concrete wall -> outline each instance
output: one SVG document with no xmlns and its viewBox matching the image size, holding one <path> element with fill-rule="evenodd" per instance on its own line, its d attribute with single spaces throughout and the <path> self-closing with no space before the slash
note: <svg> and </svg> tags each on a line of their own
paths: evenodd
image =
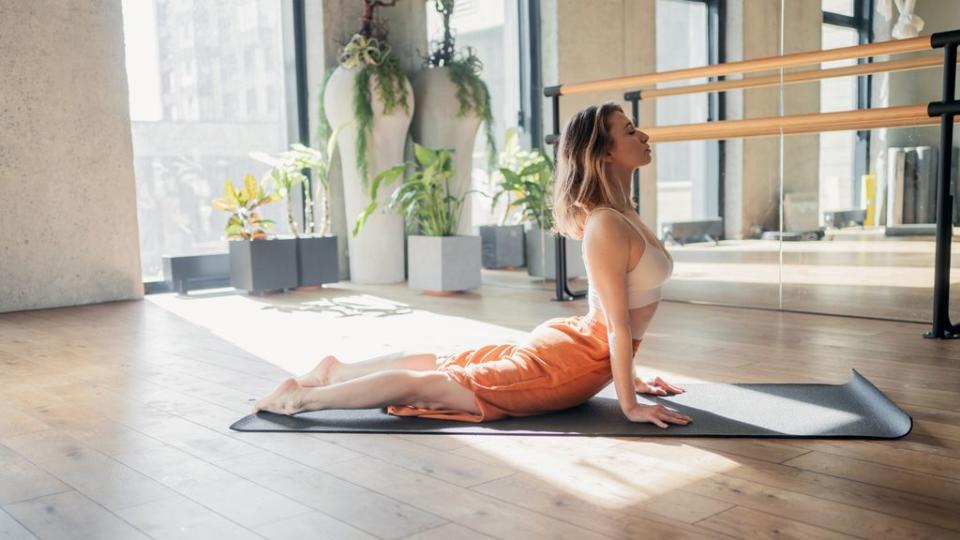
<svg viewBox="0 0 960 540">
<path fill-rule="evenodd" d="M 120 0 L 36 1 L 0 0 L 0 75 L 0 191 L 3 195 L 0 210 L 0 312 L 86 304 L 143 297 L 139 253 L 137 216 Z"/>
<path fill-rule="evenodd" d="M 317 124 L 321 85 L 326 71 L 337 67 L 337 55 L 342 45 L 349 41 L 355 31 L 359 30 L 363 4 L 358 0 L 324 0 L 315 2 L 306 2 L 308 76 L 311 130 L 315 132 Z M 394 7 L 378 8 L 377 15 L 386 21 L 388 32 L 388 41 L 393 49 L 400 57 L 408 77 L 421 67 L 421 57 L 427 55 L 426 2 L 416 0 L 398 2 Z M 349 279 L 349 257 L 347 239 L 354 226 L 356 216 L 346 216 L 343 184 L 338 155 L 331 176 L 331 232 L 338 237 L 340 276 L 344 281 Z M 319 219 L 322 209 L 319 204 L 315 214 Z"/>
<path fill-rule="evenodd" d="M 541 4 L 543 80 L 544 86 L 593 80 L 655 71 L 656 66 L 655 0 L 594 0 L 587 2 L 576 0 L 543 0 Z M 571 115 L 589 105 L 613 100 L 624 105 L 626 114 L 631 114 L 623 100 L 623 90 L 561 97 L 560 129 Z M 646 223 L 656 224 L 656 155 L 650 165 L 641 169 L 641 215 Z M 654 101 L 640 102 L 640 127 L 655 124 L 656 110 Z M 544 100 L 544 134 L 553 132 L 552 106 L 550 100 Z"/>
</svg>

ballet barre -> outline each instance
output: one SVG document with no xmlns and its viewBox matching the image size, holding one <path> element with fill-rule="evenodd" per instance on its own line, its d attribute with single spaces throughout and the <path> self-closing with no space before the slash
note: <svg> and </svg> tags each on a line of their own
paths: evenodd
<svg viewBox="0 0 960 540">
<path fill-rule="evenodd" d="M 943 57 L 932 55 L 824 69 L 815 69 L 666 88 L 650 88 L 624 93 L 624 99 L 632 103 L 633 123 L 638 125 L 638 100 L 670 96 L 802 83 L 837 77 L 942 67 L 942 100 L 937 102 L 883 108 L 722 121 L 643 128 L 653 142 L 669 142 L 788 135 L 834 131 L 940 125 L 939 174 L 938 178 L 935 268 L 932 329 L 923 336 L 928 338 L 953 339 L 960 337 L 960 325 L 951 324 L 949 317 L 949 279 L 953 197 L 950 189 L 954 119 L 960 110 L 955 91 L 957 49 L 960 42 L 960 29 L 908 39 L 888 41 L 833 49 L 797 53 L 691 68 L 544 87 L 544 96 L 552 99 L 553 132 L 545 137 L 545 143 L 554 145 L 554 156 L 560 132 L 560 97 L 570 95 L 654 85 L 663 82 L 780 70 L 839 60 L 857 59 L 943 48 Z M 556 234 L 556 300 L 563 301 L 585 297 L 587 291 L 571 291 L 567 279 L 565 237 Z M 639 176 L 634 175 L 635 204 L 639 205 Z"/>
</svg>

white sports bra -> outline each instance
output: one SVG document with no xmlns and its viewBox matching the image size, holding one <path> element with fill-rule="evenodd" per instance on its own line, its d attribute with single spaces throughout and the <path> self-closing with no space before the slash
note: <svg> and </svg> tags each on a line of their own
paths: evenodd
<svg viewBox="0 0 960 540">
<path fill-rule="evenodd" d="M 614 212 L 628 222 L 639 232 L 646 242 L 646 247 L 640 259 L 634 268 L 627 273 L 628 299 L 628 309 L 640 308 L 662 300 L 661 285 L 672 275 L 673 267 L 673 259 L 662 250 L 657 242 L 652 240 L 632 221 L 615 209 L 607 207 L 598 207 L 593 211 L 606 209 Z M 588 283 L 588 303 L 591 308 L 595 307 L 602 308 L 599 296 Z M 580 250 L 583 251 L 583 243 Z"/>
</svg>

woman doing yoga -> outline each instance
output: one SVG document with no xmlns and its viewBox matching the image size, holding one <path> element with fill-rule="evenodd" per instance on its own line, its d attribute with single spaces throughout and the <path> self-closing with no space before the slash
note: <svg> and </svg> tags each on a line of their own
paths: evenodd
<svg viewBox="0 0 960 540">
<path fill-rule="evenodd" d="M 693 420 L 661 405 L 640 405 L 635 394 L 672 395 L 685 390 L 656 377 L 645 381 L 636 375 L 633 360 L 661 297 L 660 287 L 672 272 L 674 262 L 667 251 L 630 205 L 629 196 L 633 170 L 652 161 L 647 135 L 635 128 L 616 103 L 588 107 L 574 115 L 566 124 L 559 142 L 554 201 L 556 230 L 567 237 L 581 239 L 589 283 L 588 314 L 550 319 L 537 326 L 521 344 L 492 344 L 440 357 L 434 354 L 389 355 L 358 363 L 344 363 L 329 355 L 304 377 L 286 379 L 273 393 L 257 402 L 253 409 L 288 415 L 322 409 L 386 408 L 388 414 L 476 422 L 490 421 L 511 416 L 526 416 L 562 410 L 585 402 L 613 381 L 621 410 L 631 422 L 651 422 L 664 429 L 671 423 L 685 425 Z"/>
</svg>

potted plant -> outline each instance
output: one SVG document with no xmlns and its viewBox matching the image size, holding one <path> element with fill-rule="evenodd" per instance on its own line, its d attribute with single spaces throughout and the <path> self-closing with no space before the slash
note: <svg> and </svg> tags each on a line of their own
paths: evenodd
<svg viewBox="0 0 960 540">
<path fill-rule="evenodd" d="M 292 144 L 290 150 L 275 157 L 260 152 L 252 153 L 251 157 L 271 165 L 272 169 L 267 173 L 277 186 L 280 196 L 286 198 L 288 226 L 296 240 L 298 287 L 319 285 L 339 282 L 338 238 L 330 233 L 330 205 L 329 174 L 339 129 L 328 135 L 324 152 L 298 143 Z M 291 189 L 300 184 L 304 185 L 305 222 L 302 235 L 293 217 Z M 321 231 L 317 232 L 317 223 L 314 219 L 314 201 L 320 200 L 322 187 L 323 213 Z M 310 171 L 309 176 L 303 171 Z"/>
<path fill-rule="evenodd" d="M 479 236 L 456 235 L 463 202 L 467 194 L 456 197 L 451 194 L 451 179 L 453 175 L 452 155 L 448 150 L 436 150 L 414 143 L 416 163 L 401 163 L 382 172 L 374 179 L 370 203 L 355 224 L 354 234 L 358 233 L 368 218 L 377 209 L 377 193 L 382 185 L 389 185 L 402 176 L 409 165 L 417 168 L 394 192 L 387 206 L 406 217 L 408 232 L 416 230 L 420 234 L 409 236 L 408 287 L 432 293 L 469 290 L 481 286 L 481 249 Z"/>
<path fill-rule="evenodd" d="M 540 153 L 522 149 L 519 143 L 518 130 L 512 127 L 506 130 L 503 150 L 500 154 L 498 164 L 500 170 L 491 177 L 493 195 L 490 210 L 495 213 L 499 202 L 504 199 L 503 217 L 499 224 L 480 225 L 480 234 L 482 241 L 483 268 L 517 268 L 526 266 L 524 226 L 521 222 L 523 215 L 517 208 L 512 199 L 521 195 L 520 187 L 506 178 L 503 168 L 518 173 L 510 176 L 514 179 L 527 166 L 539 160 Z"/>
<path fill-rule="evenodd" d="M 232 180 L 227 180 L 223 197 L 213 201 L 214 207 L 230 213 L 226 228 L 229 245 L 230 271 L 230 285 L 236 288 L 256 293 L 269 290 L 289 289 L 297 287 L 296 239 L 268 238 L 267 230 L 273 226 L 273 221 L 262 218 L 259 208 L 267 204 L 280 200 L 281 196 L 278 192 L 268 193 L 251 174 L 247 174 L 239 190 L 234 187 Z"/>
<path fill-rule="evenodd" d="M 323 93 L 323 106 L 329 124 L 343 126 L 338 137 L 344 187 L 345 209 L 348 216 L 358 216 L 366 206 L 370 170 L 381 170 L 404 159 L 404 147 L 414 105 L 411 86 L 401 67 L 400 60 L 387 43 L 385 25 L 375 17 L 375 8 L 394 5 L 397 0 L 365 0 L 361 28 L 340 51 L 337 67 L 326 82 Z M 404 280 L 404 229 L 402 217 L 394 214 L 372 215 L 363 235 L 348 237 L 350 279 L 357 283 L 371 284 L 400 282 Z M 382 194 L 385 202 L 390 192 Z"/>
<path fill-rule="evenodd" d="M 454 9 L 454 0 L 428 0 L 442 17 L 444 34 L 442 38 L 433 42 L 428 56 L 424 58 L 424 67 L 412 77 L 415 105 L 411 129 L 413 139 L 421 144 L 431 148 L 453 148 L 453 175 L 450 193 L 458 198 L 470 189 L 474 145 L 480 122 L 484 123 L 489 165 L 496 166 L 496 149 L 493 134 L 493 120 L 489 89 L 481 78 L 482 64 L 471 48 L 457 52 L 449 21 Z M 469 216 L 460 223 L 458 234 L 470 235 L 472 231 Z"/>
<path fill-rule="evenodd" d="M 500 192 L 515 193 L 520 197 L 511 204 L 519 209 L 525 222 L 525 246 L 527 267 L 529 275 L 546 279 L 556 279 L 556 235 L 548 232 L 553 228 L 552 200 L 554 165 L 548 158 L 537 150 L 530 159 L 528 163 L 516 170 L 505 167 L 499 169 L 504 178 Z M 581 240 L 567 239 L 566 250 L 567 278 L 586 276 L 586 271 L 581 252 Z"/>
</svg>

